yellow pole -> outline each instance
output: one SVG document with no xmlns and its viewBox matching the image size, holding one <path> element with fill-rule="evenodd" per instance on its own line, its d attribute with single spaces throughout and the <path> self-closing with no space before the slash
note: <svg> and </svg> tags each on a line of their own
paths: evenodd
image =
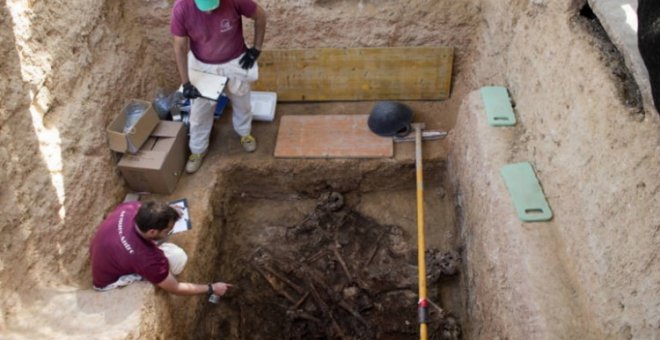
<svg viewBox="0 0 660 340">
<path fill-rule="evenodd" d="M 416 142 L 416 148 L 415 152 L 416 160 L 417 208 L 418 244 L 418 260 L 419 282 L 419 293 L 418 312 L 420 327 L 420 340 L 428 340 L 428 306 L 426 280 L 425 253 L 425 235 L 423 191 L 424 193 L 422 161 L 422 132 L 423 124 L 417 123 L 411 125 L 415 128 Z"/>
</svg>

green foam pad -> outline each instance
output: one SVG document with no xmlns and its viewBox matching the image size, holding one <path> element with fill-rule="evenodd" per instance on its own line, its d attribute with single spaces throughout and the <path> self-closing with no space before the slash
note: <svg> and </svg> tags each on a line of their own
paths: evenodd
<svg viewBox="0 0 660 340">
<path fill-rule="evenodd" d="M 501 174 L 512 199 L 518 215 L 520 219 L 527 222 L 544 221 L 550 220 L 553 215 L 531 164 L 527 162 L 522 163 L 508 164 L 501 168 Z"/>
<path fill-rule="evenodd" d="M 480 91 L 483 99 L 489 125 L 494 126 L 511 126 L 516 124 L 516 119 L 511 104 L 507 89 L 503 87 L 492 86 L 490 87 L 482 87 Z"/>
</svg>

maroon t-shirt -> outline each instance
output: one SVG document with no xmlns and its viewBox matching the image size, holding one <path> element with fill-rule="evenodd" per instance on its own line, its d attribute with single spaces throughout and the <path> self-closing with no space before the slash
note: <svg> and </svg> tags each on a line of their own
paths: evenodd
<svg viewBox="0 0 660 340">
<path fill-rule="evenodd" d="M 169 275 L 169 263 L 163 252 L 154 242 L 145 239 L 137 232 L 134 220 L 140 206 L 140 202 L 128 202 L 120 205 L 106 217 L 99 227 L 91 243 L 90 248 L 93 282 L 95 287 L 102 288 L 118 280 L 120 276 L 130 274 L 138 274 L 147 280 L 155 284 L 162 282 Z"/>
<path fill-rule="evenodd" d="M 173 7 L 170 28 L 172 35 L 183 37 L 189 37 L 190 47 L 195 57 L 202 62 L 212 64 L 219 64 L 227 62 L 240 56 L 246 49 L 242 29 L 242 16 L 251 17 L 256 13 L 257 5 L 253 0 L 221 0 L 218 8 L 210 12 L 203 12 L 198 9 L 192 0 L 177 0 Z"/>
</svg>

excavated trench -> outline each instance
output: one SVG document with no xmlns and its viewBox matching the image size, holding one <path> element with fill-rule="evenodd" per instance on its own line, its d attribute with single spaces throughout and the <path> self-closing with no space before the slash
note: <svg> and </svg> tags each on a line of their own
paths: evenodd
<svg viewBox="0 0 660 340">
<path fill-rule="evenodd" d="M 314 160 L 310 165 L 295 172 L 245 168 L 228 170 L 218 192 L 219 198 L 212 228 L 214 235 L 208 240 L 217 244 L 218 253 L 211 266 L 213 279 L 233 283 L 236 287 L 217 305 L 204 301 L 196 307 L 193 329 L 185 335 L 201 339 L 319 339 L 323 338 L 396 339 L 418 335 L 417 311 L 418 281 L 414 164 L 388 164 L 366 172 L 354 169 L 356 162 L 327 167 L 333 162 L 324 162 L 322 170 Z M 460 272 L 465 264 L 461 259 L 463 251 L 457 232 L 455 200 L 451 194 L 444 162 L 435 162 L 425 167 L 427 235 L 427 272 L 429 297 L 431 301 L 429 329 L 433 339 L 458 339 L 461 333 L 461 321 L 465 319 L 465 302 Z"/>
</svg>

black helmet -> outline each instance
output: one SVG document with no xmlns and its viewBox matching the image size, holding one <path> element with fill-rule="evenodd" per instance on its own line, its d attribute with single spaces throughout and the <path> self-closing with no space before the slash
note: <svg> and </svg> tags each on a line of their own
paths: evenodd
<svg viewBox="0 0 660 340">
<path fill-rule="evenodd" d="M 411 132 L 411 124 L 413 117 L 413 112 L 409 107 L 401 103 L 385 101 L 382 101 L 375 104 L 369 116 L 368 125 L 371 131 L 378 135 L 386 137 L 397 136 L 404 136 Z"/>
</svg>

